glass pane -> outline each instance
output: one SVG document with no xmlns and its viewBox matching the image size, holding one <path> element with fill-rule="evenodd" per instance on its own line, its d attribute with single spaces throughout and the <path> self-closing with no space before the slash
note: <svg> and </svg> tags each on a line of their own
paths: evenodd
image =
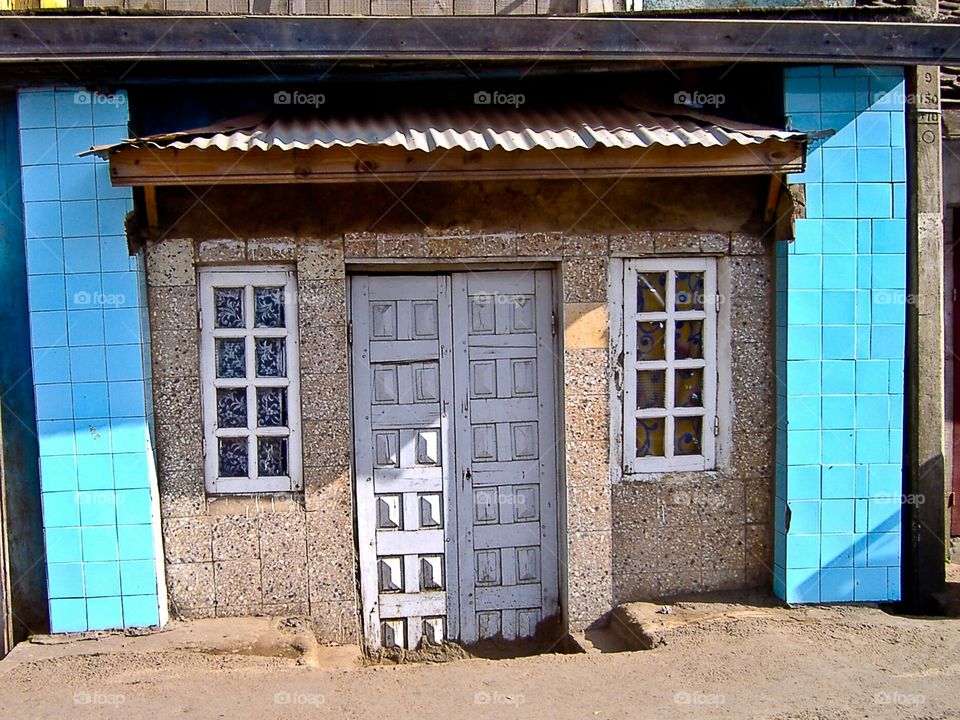
<svg viewBox="0 0 960 720">
<path fill-rule="evenodd" d="M 286 388 L 257 388 L 257 405 L 258 427 L 282 427 L 287 425 L 286 410 Z"/>
<path fill-rule="evenodd" d="M 243 296 L 244 292 L 243 288 L 217 288 L 214 290 L 216 311 L 215 328 L 244 328 Z"/>
<path fill-rule="evenodd" d="M 287 466 L 287 437 L 259 437 L 258 442 L 258 475 L 263 476 L 284 476 L 288 475 Z"/>
<path fill-rule="evenodd" d="M 702 449 L 701 444 L 703 417 L 676 417 L 675 422 L 675 451 L 675 456 L 702 455 Z"/>
<path fill-rule="evenodd" d="M 665 418 L 646 418 L 637 420 L 637 457 L 664 456 L 664 438 Z"/>
<path fill-rule="evenodd" d="M 638 322 L 637 327 L 637 360 L 640 361 L 664 359 L 665 322 Z"/>
<path fill-rule="evenodd" d="M 665 407 L 664 402 L 665 393 L 664 389 L 665 371 L 661 370 L 637 372 L 637 408 L 640 409 Z"/>
<path fill-rule="evenodd" d="M 217 392 L 217 423 L 219 428 L 232 428 L 247 427 L 246 388 L 219 388 Z"/>
<path fill-rule="evenodd" d="M 681 272 L 677 271 L 675 282 L 675 309 L 680 311 L 689 310 L 703 310 L 704 277 L 702 272 Z"/>
<path fill-rule="evenodd" d="M 254 289 L 255 299 L 255 327 L 262 328 L 280 328 L 285 327 L 284 296 L 282 287 L 258 287 Z"/>
<path fill-rule="evenodd" d="M 638 273 L 637 302 L 637 312 L 665 312 L 666 273 Z"/>
<path fill-rule="evenodd" d="M 703 369 L 686 369 L 677 371 L 675 377 L 675 407 L 703 407 Z"/>
<path fill-rule="evenodd" d="M 285 360 L 285 338 L 256 338 L 255 343 L 256 365 L 256 373 L 258 377 L 285 377 L 286 373 Z"/>
<path fill-rule="evenodd" d="M 699 320 L 691 321 L 676 321 L 675 334 L 675 359 L 699 359 L 703 357 L 703 321 Z"/>
<path fill-rule="evenodd" d="M 246 374 L 245 353 L 245 342 L 243 338 L 222 338 L 216 340 L 217 372 L 217 378 L 244 378 Z"/>
<path fill-rule="evenodd" d="M 243 437 L 219 438 L 219 476 L 224 477 L 248 477 L 248 469 L 247 438 Z"/>
</svg>

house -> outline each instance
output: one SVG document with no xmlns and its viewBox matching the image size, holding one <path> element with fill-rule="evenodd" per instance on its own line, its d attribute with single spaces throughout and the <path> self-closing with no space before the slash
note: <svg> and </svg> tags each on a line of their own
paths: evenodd
<svg viewBox="0 0 960 720">
<path fill-rule="evenodd" d="M 938 66 L 957 61 L 956 25 L 915 21 L 908 8 L 825 7 L 816 21 L 760 7 L 747 19 L 708 4 L 674 16 L 677 7 L 593 8 L 538 7 L 379 5 L 356 6 L 251 8 L 310 17 L 218 17 L 212 3 L 199 15 L 92 16 L 83 11 L 0 20 L 0 60 L 13 90 L 4 99 L 7 204 L 24 222 L 4 228 L 9 331 L 30 337 L 3 350 L 8 367 L 29 366 L 30 390 L 5 411 L 36 424 L 38 473 L 25 461 L 5 481 L 23 509 L 6 521 L 44 529 L 10 555 L 11 569 L 43 555 L 45 578 L 31 587 L 49 613 L 18 629 L 63 632 L 163 625 L 169 616 L 309 615 L 322 641 L 414 650 L 426 642 L 547 639 L 602 622 L 618 602 L 764 587 L 791 604 L 897 600 L 923 611 L 942 587 L 945 550 L 944 396 Z"/>
</svg>

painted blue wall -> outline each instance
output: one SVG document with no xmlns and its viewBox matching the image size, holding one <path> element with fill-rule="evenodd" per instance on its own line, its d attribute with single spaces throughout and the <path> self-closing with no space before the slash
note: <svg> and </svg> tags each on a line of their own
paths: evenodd
<svg viewBox="0 0 960 720">
<path fill-rule="evenodd" d="M 152 416 L 143 255 L 129 256 L 124 230 L 125 215 L 132 209 L 131 189 L 111 187 L 106 163 L 76 154 L 96 144 L 110 143 L 127 136 L 128 111 L 124 94 L 108 97 L 70 88 L 20 91 L 19 114 L 31 337 L 37 414 L 51 630 L 59 632 L 156 625 L 165 620 L 156 476 L 150 433 Z"/>
<path fill-rule="evenodd" d="M 777 355 L 778 401 L 774 589 L 788 603 L 898 600 L 901 592 L 902 489 L 906 258 L 906 207 L 905 94 L 902 68 L 822 67 L 789 68 L 785 74 L 785 108 L 790 128 L 811 131 L 833 129 L 834 136 L 810 144 L 805 173 L 788 177 L 789 182 L 806 184 L 806 218 L 797 221 L 795 241 L 777 243 Z"/>
</svg>

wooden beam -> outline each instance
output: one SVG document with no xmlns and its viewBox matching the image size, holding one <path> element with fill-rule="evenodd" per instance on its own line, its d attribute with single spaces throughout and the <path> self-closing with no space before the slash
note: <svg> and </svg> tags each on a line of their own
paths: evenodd
<svg viewBox="0 0 960 720">
<path fill-rule="evenodd" d="M 155 228 L 159 226 L 156 191 L 156 186 L 152 185 L 147 185 L 143 187 L 144 193 L 145 208 L 147 221 L 147 226 L 151 228 Z"/>
<path fill-rule="evenodd" d="M 399 148 L 371 147 L 254 151 L 225 150 L 130 148 L 115 152 L 110 159 L 111 180 L 115 186 L 154 186 L 224 184 L 265 184 L 442 180 L 477 180 L 523 178 L 551 178 L 556 179 L 622 177 L 763 174 L 802 171 L 804 160 L 803 142 L 772 142 L 749 146 L 731 144 L 724 147 L 656 147 L 626 150 L 601 148 L 554 151 L 539 148 L 526 151 L 488 151 L 440 150 L 430 153 Z"/>
<path fill-rule="evenodd" d="M 628 17 L 398 17 L 204 16 L 57 16 L 0 17 L 0 64 L 26 65 L 103 61 L 123 64 L 128 70 L 130 62 L 221 60 L 235 62 L 290 60 L 315 69 L 317 62 L 445 60 L 552 61 L 635 61 L 654 58 L 659 61 L 738 62 L 750 61 L 846 64 L 948 65 L 960 63 L 957 24 L 776 19 L 745 19 Z M 191 64 L 182 68 L 185 76 L 204 72 L 201 66 Z"/>
</svg>

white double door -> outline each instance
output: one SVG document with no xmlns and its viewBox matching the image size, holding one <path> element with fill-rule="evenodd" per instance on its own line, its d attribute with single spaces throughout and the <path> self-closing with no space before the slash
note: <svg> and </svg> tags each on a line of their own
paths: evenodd
<svg viewBox="0 0 960 720">
<path fill-rule="evenodd" d="M 357 524 L 365 639 L 367 646 L 415 649 L 422 644 L 450 640 L 468 644 L 495 637 L 510 640 L 534 636 L 540 623 L 559 614 L 555 405 L 555 348 L 551 272 L 534 270 L 391 276 L 364 275 L 351 278 L 353 388 Z"/>
</svg>

